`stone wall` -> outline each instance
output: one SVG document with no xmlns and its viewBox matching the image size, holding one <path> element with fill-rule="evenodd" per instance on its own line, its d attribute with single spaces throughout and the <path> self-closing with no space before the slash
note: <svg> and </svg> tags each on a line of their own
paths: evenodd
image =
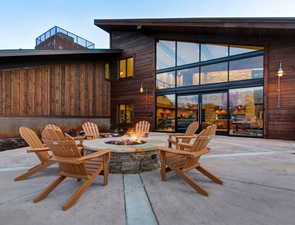
<svg viewBox="0 0 295 225">
<path fill-rule="evenodd" d="M 0 117 L 0 137 L 12 137 L 19 136 L 19 130 L 18 132 L 19 127 L 23 126 L 28 127 L 34 130 L 38 133 L 41 131 L 46 124 L 56 124 L 62 128 L 66 131 L 73 129 L 77 129 L 81 128 L 82 123 L 89 121 L 96 123 L 102 129 L 106 129 L 110 127 L 110 118 L 76 118 L 42 117 Z"/>
</svg>

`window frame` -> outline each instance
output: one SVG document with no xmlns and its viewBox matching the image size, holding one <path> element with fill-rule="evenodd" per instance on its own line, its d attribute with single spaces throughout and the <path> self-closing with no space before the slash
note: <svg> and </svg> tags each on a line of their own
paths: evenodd
<svg viewBox="0 0 295 225">
<path fill-rule="evenodd" d="M 127 56 L 129 57 L 120 58 L 118 61 L 118 80 L 121 80 L 130 79 L 134 77 L 135 65 L 135 57 L 133 56 Z M 133 59 L 132 71 L 132 75 L 130 76 L 128 76 L 128 59 Z M 121 69 L 121 65 L 120 65 L 122 60 L 126 61 L 125 62 L 125 76 L 123 77 L 120 76 Z"/>
<path fill-rule="evenodd" d="M 133 123 L 134 115 L 134 105 L 129 103 L 118 103 L 117 106 L 117 120 L 119 124 L 131 124 Z M 127 106 L 131 106 L 132 108 L 131 117 L 130 122 L 126 122 L 127 119 L 126 118 L 127 112 L 126 114 L 127 110 L 126 111 L 127 107 Z M 120 106 L 123 105 L 124 105 L 124 121 L 121 122 L 121 117 L 120 112 L 121 114 Z"/>
</svg>

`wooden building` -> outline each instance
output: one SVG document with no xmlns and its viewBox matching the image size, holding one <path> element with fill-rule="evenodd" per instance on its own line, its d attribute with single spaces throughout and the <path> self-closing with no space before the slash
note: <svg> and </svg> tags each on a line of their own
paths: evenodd
<svg viewBox="0 0 295 225">
<path fill-rule="evenodd" d="M 121 60 L 117 62 L 117 73 L 113 74 L 111 83 L 112 123 L 131 122 L 138 120 L 150 120 L 155 131 L 182 131 L 193 120 L 199 120 L 203 129 L 211 123 L 217 123 L 219 133 L 236 136 L 248 136 L 272 138 L 295 139 L 295 43 L 294 39 L 295 29 L 295 18 L 187 18 L 183 19 L 123 19 L 95 20 L 95 25 L 110 33 L 111 48 L 122 49 Z M 126 76 L 125 66 L 130 67 L 133 61 L 134 66 L 132 75 Z M 280 62 L 284 77 L 278 77 Z"/>
<path fill-rule="evenodd" d="M 94 20 L 95 25 L 109 33 L 111 49 L 105 50 L 90 49 L 60 50 L 0 51 L 0 58 L 0 135 L 16 132 L 19 125 L 39 128 L 44 124 L 52 121 L 70 128 L 80 125 L 82 121 L 92 119 L 104 126 L 122 127 L 130 126 L 139 120 L 149 120 L 154 131 L 170 132 L 183 131 L 190 122 L 196 120 L 200 122 L 200 129 L 213 123 L 217 124 L 219 134 L 238 136 L 290 139 L 295 139 L 295 46 L 295 18 L 176 18 L 172 19 L 112 19 Z M 44 40 L 51 41 L 45 34 Z M 53 46 L 52 42 L 47 44 L 42 45 Z"/>
<path fill-rule="evenodd" d="M 111 84 L 105 77 L 105 65 L 122 51 L 106 49 L 107 50 L 87 49 L 85 50 L 16 50 L 0 51 L 0 86 L 1 90 L 0 95 L 0 136 L 3 137 L 18 135 L 18 128 L 21 126 L 27 126 L 40 131 L 47 123 L 55 123 L 66 129 L 79 128 L 83 121 L 91 120 L 106 128 L 110 127 L 110 90 Z"/>
</svg>

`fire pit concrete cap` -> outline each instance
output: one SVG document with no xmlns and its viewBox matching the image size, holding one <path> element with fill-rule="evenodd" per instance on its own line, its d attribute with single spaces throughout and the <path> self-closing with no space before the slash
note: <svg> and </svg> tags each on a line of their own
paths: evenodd
<svg viewBox="0 0 295 225">
<path fill-rule="evenodd" d="M 131 145 L 124 145 L 106 144 L 105 142 L 112 140 L 125 140 L 131 137 L 126 136 L 118 137 L 103 138 L 100 138 L 92 140 L 84 140 L 83 145 L 86 150 L 90 150 L 95 151 L 102 149 L 110 149 L 114 152 L 121 153 L 134 152 L 138 150 L 143 151 L 153 151 L 157 149 L 157 146 L 165 146 L 165 144 L 159 135 L 152 135 L 146 138 L 139 138 L 147 142 L 145 144 Z"/>
</svg>

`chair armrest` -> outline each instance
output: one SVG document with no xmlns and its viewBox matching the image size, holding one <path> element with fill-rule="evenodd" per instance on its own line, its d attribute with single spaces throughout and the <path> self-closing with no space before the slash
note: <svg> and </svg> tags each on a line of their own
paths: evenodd
<svg viewBox="0 0 295 225">
<path fill-rule="evenodd" d="M 198 157 L 209 152 L 210 152 L 210 148 L 207 147 L 197 152 L 191 152 L 180 150 L 175 150 L 170 148 L 164 147 L 158 147 L 158 150 L 170 153 L 183 155 L 185 156 L 194 157 Z"/>
<path fill-rule="evenodd" d="M 182 136 L 177 136 L 175 137 L 179 139 L 188 138 L 196 138 L 199 136 L 197 135 L 191 135 L 193 136 L 186 135 L 188 136 L 180 135 Z"/>
<path fill-rule="evenodd" d="M 43 148 L 32 148 L 27 150 L 28 153 L 33 152 L 41 152 L 50 151 L 50 148 L 46 147 L 41 147 Z"/>
<path fill-rule="evenodd" d="M 170 137 L 168 138 L 175 136 L 181 136 L 185 134 L 182 133 L 175 133 L 167 135 Z"/>
<path fill-rule="evenodd" d="M 95 152 L 92 153 L 81 157 L 77 159 L 79 160 L 77 161 L 83 161 L 95 158 L 102 156 L 106 154 L 108 154 L 112 151 L 107 149 L 106 150 L 102 150 Z"/>
<path fill-rule="evenodd" d="M 178 143 L 178 146 L 181 147 L 188 149 L 191 149 L 193 145 L 186 143 Z"/>
<path fill-rule="evenodd" d="M 70 135 L 67 133 L 65 133 L 65 136 L 71 138 L 75 140 L 84 140 L 85 138 L 85 136 L 80 136 L 74 137 Z"/>
<path fill-rule="evenodd" d="M 177 150 L 165 147 L 159 146 L 158 149 L 160 151 L 162 151 L 175 154 L 179 154 L 189 156 L 193 156 L 195 155 L 191 152 L 179 150 Z"/>
</svg>

